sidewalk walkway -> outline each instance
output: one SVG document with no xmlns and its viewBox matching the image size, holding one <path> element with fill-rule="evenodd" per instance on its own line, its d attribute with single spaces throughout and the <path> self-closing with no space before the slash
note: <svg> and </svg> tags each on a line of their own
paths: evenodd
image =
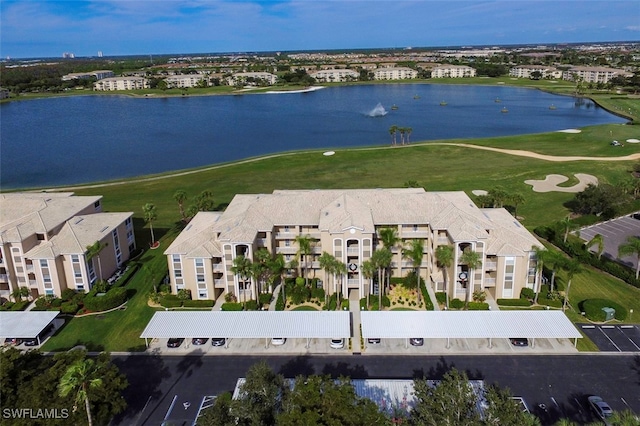
<svg viewBox="0 0 640 426">
<path fill-rule="evenodd" d="M 282 284 L 278 284 L 274 290 L 272 300 L 270 303 L 269 307 L 269 311 L 275 311 L 277 302 L 281 288 Z"/>
<path fill-rule="evenodd" d="M 486 297 L 485 302 L 489 304 L 489 306 L 490 310 L 494 311 L 498 311 L 500 310 L 499 306 L 495 300 L 489 293 L 488 290 L 486 293 L 485 291 Z"/>
<path fill-rule="evenodd" d="M 352 292 L 350 296 L 355 295 L 355 298 L 349 297 L 349 309 L 351 313 L 351 318 L 352 336 L 351 340 L 352 344 L 352 353 L 362 353 L 361 340 L 361 332 L 360 328 L 361 324 L 360 307 L 360 303 L 356 292 Z"/>
<path fill-rule="evenodd" d="M 436 297 L 435 293 L 433 289 L 430 285 L 426 285 L 427 292 L 431 300 L 434 307 L 434 311 L 440 311 L 440 308 L 438 303 Z"/>
</svg>

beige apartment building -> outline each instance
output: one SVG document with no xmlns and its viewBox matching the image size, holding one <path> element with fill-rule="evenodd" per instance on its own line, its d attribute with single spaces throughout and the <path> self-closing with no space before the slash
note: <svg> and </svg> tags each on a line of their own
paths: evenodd
<svg viewBox="0 0 640 426">
<path fill-rule="evenodd" d="M 563 79 L 566 80 L 572 81 L 576 80 L 576 77 L 582 81 L 589 83 L 608 83 L 613 77 L 621 76 L 627 78 L 632 77 L 633 74 L 624 70 L 605 67 L 597 67 L 577 66 L 571 68 L 563 73 Z"/>
<path fill-rule="evenodd" d="M 522 78 L 531 78 L 532 73 L 536 72 L 540 73 L 542 79 L 562 79 L 562 71 L 554 67 L 545 66 L 541 65 L 520 65 L 522 66 L 517 66 L 510 69 L 509 75 L 513 77 Z"/>
<path fill-rule="evenodd" d="M 310 76 L 317 80 L 319 82 L 340 82 L 351 81 L 355 80 L 359 77 L 359 73 L 353 70 L 349 69 L 326 69 L 310 73 Z"/>
<path fill-rule="evenodd" d="M 149 82 L 146 78 L 133 76 L 123 76 L 121 77 L 104 78 L 94 83 L 94 90 L 99 91 L 129 90 L 133 90 L 149 88 Z"/>
<path fill-rule="evenodd" d="M 362 274 L 362 266 L 381 245 L 379 234 L 383 228 L 394 228 L 402 243 L 393 249 L 392 276 L 405 276 L 414 269 L 413 263 L 402 255 L 402 248 L 417 238 L 424 243 L 424 252 L 420 275 L 436 291 L 444 291 L 443 272 L 437 266 L 435 254 L 438 245 L 448 245 L 453 248 L 454 258 L 451 268 L 447 271 L 449 296 L 464 299 L 468 284 L 475 290 L 485 290 L 495 298 L 518 298 L 522 288 L 536 288 L 539 284 L 533 247 L 542 247 L 537 239 L 504 209 L 479 209 L 464 192 L 426 192 L 420 188 L 395 189 L 297 190 L 277 190 L 270 194 L 237 194 L 224 212 L 202 212 L 197 214 L 166 251 L 172 293 L 187 288 L 195 299 L 216 299 L 228 293 L 235 295 L 238 300 L 256 299 L 256 286 L 252 279 L 246 280 L 232 272 L 233 260 L 240 254 L 253 260 L 256 252 L 263 248 L 273 255 L 282 254 L 287 262 L 298 258 L 297 236 L 312 237 L 312 253 L 305 262 L 308 277 L 316 277 L 322 280 L 329 294 L 339 291 L 346 296 L 353 292 L 360 298 L 376 293 L 372 280 Z M 347 273 L 339 276 L 328 276 L 320 266 L 318 258 L 324 252 L 328 252 L 347 266 Z M 483 264 L 472 272 L 459 260 L 465 248 L 479 252 Z"/>
<path fill-rule="evenodd" d="M 199 83 L 207 77 L 202 74 L 177 74 L 166 77 L 164 80 L 169 88 L 190 88 L 198 86 Z"/>
<path fill-rule="evenodd" d="M 234 85 L 238 83 L 247 83 L 248 79 L 261 80 L 266 82 L 270 85 L 274 85 L 277 81 L 277 76 L 271 73 L 265 72 L 242 72 L 234 74 L 228 78 L 228 85 Z"/>
<path fill-rule="evenodd" d="M 418 73 L 417 71 L 407 67 L 384 67 L 382 68 L 378 68 L 373 71 L 375 81 L 376 80 L 392 80 L 413 79 L 417 78 Z"/>
<path fill-rule="evenodd" d="M 431 71 L 431 78 L 453 78 L 476 77 L 476 70 L 473 68 L 468 66 L 448 65 L 439 65 L 441 66 L 434 67 Z"/>
<path fill-rule="evenodd" d="M 135 248 L 135 238 L 131 213 L 102 213 L 101 196 L 75 196 L 71 193 L 9 193 L 0 195 L 0 209 L 2 213 L 0 221 L 0 297 L 6 299 L 18 288 L 27 287 L 34 298 L 43 295 L 60 296 L 62 291 L 69 288 L 79 291 L 88 291 L 97 280 L 107 279 L 128 259 Z M 87 246 L 94 245 L 98 240 L 103 248 L 98 256 L 87 260 Z"/>
</svg>

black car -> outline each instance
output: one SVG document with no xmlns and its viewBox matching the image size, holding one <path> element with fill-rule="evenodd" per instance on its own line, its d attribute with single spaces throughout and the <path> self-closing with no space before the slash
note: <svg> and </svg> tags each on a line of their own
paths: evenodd
<svg viewBox="0 0 640 426">
<path fill-rule="evenodd" d="M 413 346 L 423 346 L 424 342 L 424 339 L 422 338 L 410 338 L 410 344 Z"/>
<path fill-rule="evenodd" d="M 224 338 L 212 338 L 211 340 L 212 346 L 217 347 L 224 346 L 226 342 L 226 339 Z"/>
<path fill-rule="evenodd" d="M 209 339 L 207 338 L 193 338 L 192 340 L 192 344 L 195 345 L 202 345 L 206 343 Z"/>
<path fill-rule="evenodd" d="M 170 348 L 175 348 L 179 347 L 183 343 L 185 339 L 183 338 L 170 338 L 167 343 L 167 347 Z"/>
<path fill-rule="evenodd" d="M 23 340 L 22 339 L 12 338 L 6 338 L 4 342 L 6 346 L 7 345 L 17 346 L 21 344 L 22 344 Z"/>
<path fill-rule="evenodd" d="M 523 347 L 528 346 L 528 339 L 526 338 L 510 338 L 510 341 L 513 346 L 518 346 Z"/>
<path fill-rule="evenodd" d="M 28 347 L 33 347 L 38 345 L 38 340 L 35 338 L 31 338 L 33 339 L 25 339 L 24 341 L 24 345 Z"/>
<path fill-rule="evenodd" d="M 374 345 L 380 344 L 381 343 L 381 339 L 379 338 L 369 338 L 368 340 L 367 338 L 367 343 Z"/>
</svg>

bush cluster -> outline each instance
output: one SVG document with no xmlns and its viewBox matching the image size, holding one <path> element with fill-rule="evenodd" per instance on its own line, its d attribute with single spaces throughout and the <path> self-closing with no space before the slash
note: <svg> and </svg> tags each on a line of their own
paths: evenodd
<svg viewBox="0 0 640 426">
<path fill-rule="evenodd" d="M 258 302 L 255 300 L 248 300 L 245 304 L 245 306 L 246 310 L 251 311 L 257 311 L 258 309 Z"/>
<path fill-rule="evenodd" d="M 241 303 L 233 302 L 227 302 L 222 304 L 221 309 L 223 311 L 242 311 L 243 308 Z"/>
<path fill-rule="evenodd" d="M 260 294 L 259 295 L 259 303 L 262 305 L 266 305 L 270 303 L 272 299 L 273 295 L 272 293 L 262 293 Z"/>
<path fill-rule="evenodd" d="M 527 299 L 522 298 L 520 299 L 497 299 L 497 301 L 498 305 L 505 306 L 518 306 L 527 307 L 531 306 L 531 302 Z"/>
<path fill-rule="evenodd" d="M 592 321 L 603 322 L 606 318 L 606 313 L 601 309 L 606 307 L 615 309 L 615 319 L 622 321 L 624 321 L 627 315 L 627 310 L 619 304 L 607 299 L 587 299 L 579 303 L 579 309 L 584 312 L 586 317 Z"/>
<path fill-rule="evenodd" d="M 464 301 L 461 300 L 457 298 L 453 298 L 455 299 L 450 300 L 450 307 L 454 309 L 462 309 L 464 306 Z"/>
<path fill-rule="evenodd" d="M 446 293 L 444 292 L 436 292 L 435 294 L 437 302 L 440 304 L 444 305 L 446 302 Z"/>
<path fill-rule="evenodd" d="M 359 302 L 359 307 L 361 311 L 366 310 L 368 310 L 367 302 L 367 298 L 365 297 L 366 298 L 361 298 Z"/>
<path fill-rule="evenodd" d="M 16 302 L 7 301 L 1 306 L 0 307 L 0 311 L 21 311 L 25 309 L 28 305 L 30 303 L 27 299 L 22 301 Z"/>
<path fill-rule="evenodd" d="M 94 287 L 84 298 L 84 305 L 87 310 L 95 312 L 109 310 L 122 305 L 127 299 L 127 290 L 123 287 L 119 287 L 113 288 L 105 293 L 104 295 L 98 297 Z"/>
<path fill-rule="evenodd" d="M 477 302 L 473 301 L 468 303 L 468 310 L 489 310 L 489 304 L 485 302 Z"/>
<path fill-rule="evenodd" d="M 535 297 L 535 293 L 533 289 L 524 287 L 521 291 L 520 296 L 521 299 L 526 299 L 533 300 Z"/>
<path fill-rule="evenodd" d="M 215 302 L 216 301 L 210 300 L 187 300 L 183 301 L 183 306 L 186 307 L 213 307 Z"/>
</svg>

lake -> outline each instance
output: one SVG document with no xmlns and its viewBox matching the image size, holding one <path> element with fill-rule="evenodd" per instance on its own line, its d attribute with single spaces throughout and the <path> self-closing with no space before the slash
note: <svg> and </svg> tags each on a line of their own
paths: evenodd
<svg viewBox="0 0 640 426">
<path fill-rule="evenodd" d="M 284 151 L 303 149 L 336 149 L 343 147 L 386 145 L 392 141 L 389 130 L 392 125 L 412 128 L 411 142 L 440 139 L 492 137 L 546 132 L 609 123 L 626 123 L 624 119 L 608 112 L 588 100 L 550 94 L 536 90 L 497 86 L 472 86 L 417 84 L 385 84 L 334 87 L 303 93 L 133 98 L 124 96 L 86 96 L 51 98 L 0 104 L 2 148 L 0 159 L 0 179 L 4 189 L 76 184 L 115 179 L 196 167 Z"/>
</svg>

